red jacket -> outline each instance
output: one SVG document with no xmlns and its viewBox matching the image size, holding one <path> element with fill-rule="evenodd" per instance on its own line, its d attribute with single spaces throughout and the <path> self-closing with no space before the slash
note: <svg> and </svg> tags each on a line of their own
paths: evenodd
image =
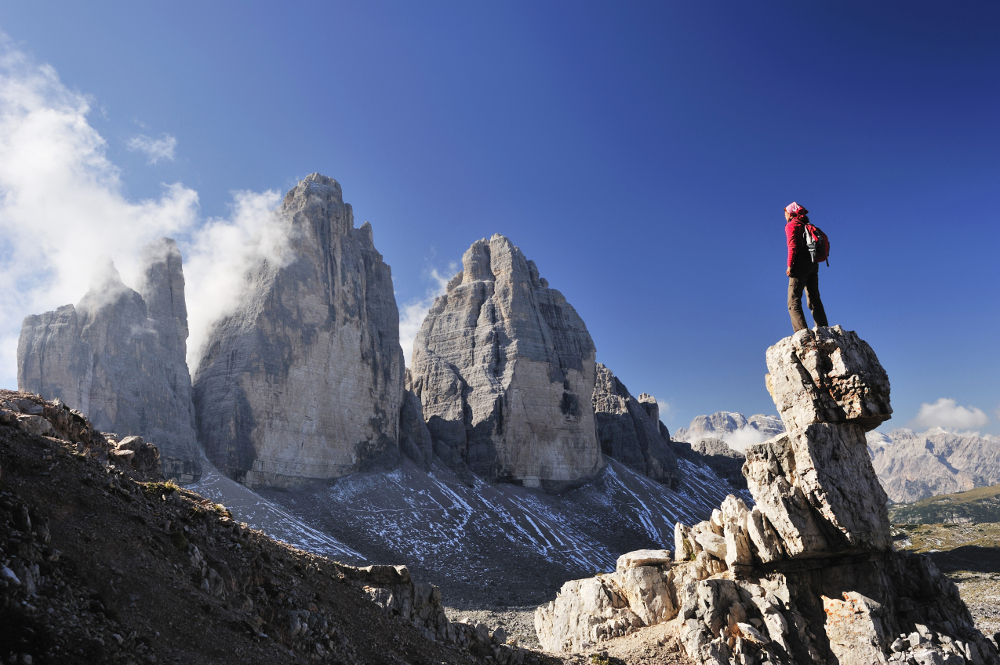
<svg viewBox="0 0 1000 665">
<path fill-rule="evenodd" d="M 813 265 L 807 249 L 805 245 L 804 234 L 804 224 L 801 219 L 794 218 L 786 224 L 785 229 L 788 250 L 787 265 L 794 272 L 804 272 Z"/>
</svg>

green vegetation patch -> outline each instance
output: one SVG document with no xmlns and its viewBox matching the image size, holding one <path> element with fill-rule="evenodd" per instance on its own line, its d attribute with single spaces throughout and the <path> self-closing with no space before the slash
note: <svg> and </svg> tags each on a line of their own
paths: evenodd
<svg viewBox="0 0 1000 665">
<path fill-rule="evenodd" d="M 889 507 L 890 521 L 896 524 L 988 523 L 1000 523 L 1000 484 L 954 494 L 940 495 L 909 504 L 901 504 Z"/>
<path fill-rule="evenodd" d="M 596 653 L 589 656 L 590 665 L 626 665 L 626 662 L 622 659 L 607 655 L 606 653 Z"/>
<path fill-rule="evenodd" d="M 158 498 L 169 495 L 181 489 L 172 479 L 164 482 L 155 482 L 139 483 L 145 495 L 150 498 Z"/>
</svg>

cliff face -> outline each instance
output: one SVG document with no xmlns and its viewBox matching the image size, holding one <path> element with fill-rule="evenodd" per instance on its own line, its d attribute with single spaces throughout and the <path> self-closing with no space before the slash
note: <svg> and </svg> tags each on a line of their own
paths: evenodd
<svg viewBox="0 0 1000 665">
<path fill-rule="evenodd" d="M 145 269 L 139 293 L 125 286 L 110 261 L 78 305 L 66 305 L 54 311 L 25 318 L 18 345 L 18 389 L 36 393 L 47 399 L 58 399 L 86 415 L 97 428 L 123 436 L 140 435 L 159 446 L 164 475 L 186 481 L 197 480 L 201 472 L 191 396 L 191 383 L 185 359 L 187 324 L 181 256 L 173 240 L 161 239 L 143 249 Z"/>
<path fill-rule="evenodd" d="M 436 454 L 461 474 L 468 470 L 495 479 L 556 489 L 594 475 L 603 465 L 590 402 L 595 383 L 595 347 L 585 325 L 571 305 L 538 274 L 537 266 L 506 238 L 498 234 L 474 243 L 463 257 L 463 270 L 449 283 L 447 293 L 436 299 L 415 341 L 412 365 L 412 389 L 421 401 Z"/>
<path fill-rule="evenodd" d="M 592 399 L 599 439 L 603 453 L 619 461 L 636 471 L 673 487 L 678 485 L 680 477 L 676 455 L 661 434 L 658 409 L 655 399 L 643 392 L 638 401 L 607 367 L 598 362 L 596 384 Z"/>
<path fill-rule="evenodd" d="M 200 437 L 208 457 L 227 474 L 251 485 L 289 486 L 306 479 L 330 479 L 361 470 L 393 466 L 398 461 L 399 419 L 402 402 L 404 363 L 398 335 L 398 312 L 393 292 L 391 272 L 374 246 L 371 225 L 354 228 L 352 207 L 343 201 L 340 185 L 332 179 L 313 173 L 288 193 L 278 214 L 288 243 L 289 259 L 283 266 L 263 258 L 246 273 L 246 289 L 236 310 L 212 327 L 195 379 L 194 392 Z"/>
</svg>

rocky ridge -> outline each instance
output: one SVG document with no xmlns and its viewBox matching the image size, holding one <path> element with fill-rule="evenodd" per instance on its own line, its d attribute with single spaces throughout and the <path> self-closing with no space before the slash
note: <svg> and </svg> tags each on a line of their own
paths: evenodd
<svg viewBox="0 0 1000 665">
<path fill-rule="evenodd" d="M 883 492 L 868 457 L 865 433 L 890 417 L 889 380 L 870 347 L 852 332 L 835 327 L 801 331 L 768 349 L 766 382 L 788 432 L 748 448 L 744 470 L 755 504 L 751 510 L 737 497 L 728 497 L 709 520 L 689 527 L 676 524 L 674 561 L 621 560 L 614 576 L 607 580 L 567 583 L 555 600 L 536 610 L 536 628 L 543 647 L 553 650 L 579 650 L 648 625 L 650 621 L 674 621 L 689 658 L 701 663 L 1000 663 L 996 646 L 978 631 L 955 586 L 925 557 L 893 552 Z"/>
<path fill-rule="evenodd" d="M 435 300 L 414 342 L 411 389 L 419 397 L 437 456 L 466 479 L 469 471 L 487 478 L 549 489 L 563 489 L 593 476 L 603 465 L 590 402 L 596 380 L 595 348 L 585 324 L 559 291 L 551 288 L 535 266 L 508 238 L 498 234 L 475 242 L 463 256 L 463 269 L 447 285 L 447 292 Z"/>
<path fill-rule="evenodd" d="M 236 311 L 213 325 L 193 384 L 200 440 L 209 459 L 228 475 L 252 486 L 292 486 L 308 480 L 335 478 L 358 471 L 398 465 L 404 365 L 399 339 L 398 316 L 390 269 L 375 248 L 369 222 L 355 229 L 352 206 L 344 203 L 340 184 L 330 178 L 313 173 L 288 192 L 277 214 L 286 246 L 281 258 L 262 258 L 247 271 L 245 289 Z"/>
<path fill-rule="evenodd" d="M 598 437 L 603 453 L 628 467 L 653 479 L 677 488 L 680 480 L 677 458 L 669 443 L 669 433 L 659 420 L 659 408 L 654 397 L 643 392 L 637 400 L 616 376 L 604 364 L 598 363 L 592 402 L 596 420 Z"/>
<path fill-rule="evenodd" d="M 61 401 L 86 415 L 98 429 L 124 436 L 138 435 L 156 442 L 162 453 L 162 464 L 165 475 L 186 482 L 197 480 L 201 472 L 191 393 L 191 382 L 185 358 L 188 332 L 181 256 L 174 240 L 164 238 L 147 245 L 142 251 L 143 276 L 138 292 L 124 285 L 111 260 L 94 278 L 87 295 L 75 306 L 69 304 L 54 311 L 25 317 L 18 344 L 18 389 Z"/>
<path fill-rule="evenodd" d="M 155 445 L 110 443 L 77 412 L 29 394 L 0 391 L 0 400 L 19 409 L 0 411 L 0 626 L 0 658 L 6 663 L 214 662 L 227 663 L 380 663 L 417 662 L 539 664 L 553 660 L 510 643 L 503 631 L 446 619 L 437 587 L 412 580 L 406 566 L 347 566 L 291 548 L 234 520 L 226 508 L 169 482 L 160 482 Z"/>
</svg>

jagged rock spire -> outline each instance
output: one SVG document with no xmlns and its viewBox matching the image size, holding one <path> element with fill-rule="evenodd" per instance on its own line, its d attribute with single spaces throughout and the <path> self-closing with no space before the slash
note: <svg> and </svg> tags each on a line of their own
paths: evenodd
<svg viewBox="0 0 1000 665">
<path fill-rule="evenodd" d="M 260 258 L 246 273 L 245 290 L 236 310 L 216 323 L 210 332 L 195 379 L 194 398 L 198 413 L 200 439 L 209 458 L 229 475 L 251 485 L 289 486 L 306 480 L 334 478 L 360 470 L 391 467 L 398 462 L 399 417 L 402 403 L 404 366 L 398 331 L 399 322 L 390 269 L 375 248 L 370 223 L 354 228 L 353 208 L 343 200 L 339 182 L 313 173 L 288 192 L 276 216 L 288 249 L 279 257 Z"/>
</svg>

